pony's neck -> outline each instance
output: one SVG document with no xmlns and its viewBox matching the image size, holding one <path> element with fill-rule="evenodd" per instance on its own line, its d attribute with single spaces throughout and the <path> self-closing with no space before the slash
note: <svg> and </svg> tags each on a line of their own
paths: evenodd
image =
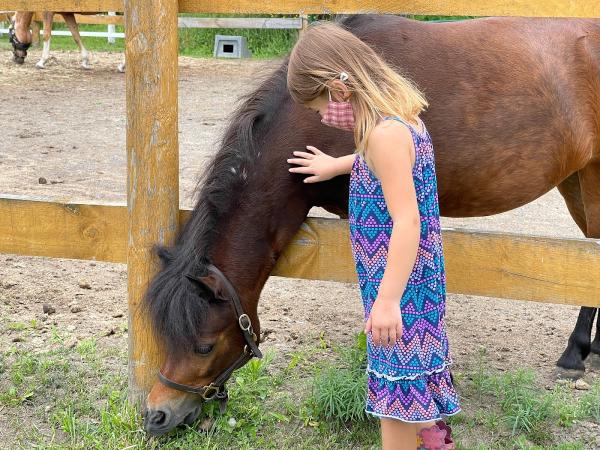
<svg viewBox="0 0 600 450">
<path fill-rule="evenodd" d="M 211 246 L 210 259 L 228 278 L 238 292 L 245 310 L 250 316 L 254 323 L 258 325 L 257 307 L 261 291 L 277 261 L 278 256 L 283 249 L 291 240 L 307 216 L 309 208 L 307 202 L 300 199 L 287 199 L 278 210 L 273 209 L 266 213 L 259 207 L 245 207 L 246 213 L 240 212 L 225 223 L 220 233 L 220 239 Z"/>
</svg>

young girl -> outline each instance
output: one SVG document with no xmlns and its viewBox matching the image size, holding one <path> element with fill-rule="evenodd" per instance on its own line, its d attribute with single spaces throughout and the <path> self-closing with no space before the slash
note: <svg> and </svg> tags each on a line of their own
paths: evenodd
<svg viewBox="0 0 600 450">
<path fill-rule="evenodd" d="M 293 151 L 290 172 L 309 175 L 303 181 L 308 183 L 326 180 L 338 175 L 350 173 L 349 216 L 351 241 L 365 312 L 368 360 L 368 390 L 366 412 L 380 418 L 383 449 L 450 449 L 454 447 L 442 417 L 457 413 L 460 409 L 449 371 L 450 360 L 444 323 L 445 301 L 445 276 L 433 148 L 430 137 L 419 115 L 428 104 L 413 84 L 390 68 L 368 45 L 334 22 L 311 26 L 297 43 L 291 53 L 288 66 L 287 85 L 293 100 L 321 113 L 323 124 L 353 132 L 357 153 L 335 159 L 310 145 L 307 152 Z"/>
</svg>

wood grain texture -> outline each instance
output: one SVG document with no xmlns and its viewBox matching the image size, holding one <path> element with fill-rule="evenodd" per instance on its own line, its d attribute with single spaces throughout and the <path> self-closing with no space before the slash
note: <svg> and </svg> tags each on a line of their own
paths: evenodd
<svg viewBox="0 0 600 450">
<path fill-rule="evenodd" d="M 600 273 L 600 240 L 560 239 L 521 235 L 478 232 L 463 230 L 444 230 L 443 234 L 448 292 L 483 296 L 600 307 L 600 280 L 596 274 Z M 349 241 L 348 228 L 346 222 L 323 219 L 309 219 L 302 227 L 292 243 L 286 248 L 272 274 L 282 276 L 310 279 L 356 282 L 356 278 Z"/>
<path fill-rule="evenodd" d="M 284 0 L 264 2 L 257 2 L 253 0 L 179 0 L 179 12 L 232 13 L 270 13 L 293 14 L 336 13 L 389 13 L 439 15 L 496 16 L 563 17 L 600 17 L 600 2 L 593 0 L 514 0 L 510 1 L 504 0 Z M 0 0 L 0 10 L 37 10 L 74 11 L 124 11 L 124 0 Z"/>
<path fill-rule="evenodd" d="M 125 263 L 126 259 L 126 250 L 127 210 L 121 205 L 92 205 L 81 203 L 56 203 L 40 199 L 35 199 L 4 195 L 0 199 L 0 253 L 12 253 L 21 255 L 40 256 L 103 261 Z"/>
<path fill-rule="evenodd" d="M 600 240 L 586 239 L 563 239 L 445 229 L 443 235 L 449 292 L 536 301 L 600 307 Z M 77 203 L 55 203 L 12 197 L 0 197 L 0 253 L 126 262 L 127 250 L 127 211 L 124 206 L 104 205 L 89 205 Z M 272 275 L 310 279 L 357 282 L 350 248 L 347 221 L 309 218 L 280 257 Z M 179 220 L 182 225 L 189 216 L 189 210 L 180 210 Z"/>
<path fill-rule="evenodd" d="M 128 0 L 125 14 L 127 34 L 126 39 L 126 57 L 127 63 L 126 82 L 127 124 L 126 142 L 127 152 L 127 207 L 128 211 L 127 260 L 128 265 L 130 398 L 136 403 L 142 403 L 154 380 L 161 356 L 149 326 L 139 307 L 151 278 L 157 270 L 157 263 L 152 247 L 157 244 L 171 244 L 176 236 L 179 220 L 179 178 L 178 121 L 178 63 L 177 0 Z"/>
</svg>

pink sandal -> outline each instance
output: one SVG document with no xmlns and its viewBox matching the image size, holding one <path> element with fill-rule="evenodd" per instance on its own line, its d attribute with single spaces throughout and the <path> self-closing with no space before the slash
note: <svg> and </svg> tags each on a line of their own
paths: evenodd
<svg viewBox="0 0 600 450">
<path fill-rule="evenodd" d="M 456 448 L 451 436 L 451 428 L 442 420 L 436 422 L 436 425 L 426 428 L 420 430 L 417 435 L 417 450 L 452 450 Z"/>
</svg>

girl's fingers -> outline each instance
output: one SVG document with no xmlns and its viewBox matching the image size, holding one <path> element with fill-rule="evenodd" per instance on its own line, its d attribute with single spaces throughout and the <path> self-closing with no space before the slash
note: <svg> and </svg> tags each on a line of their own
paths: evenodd
<svg viewBox="0 0 600 450">
<path fill-rule="evenodd" d="M 292 153 L 296 156 L 308 159 L 314 159 L 316 155 L 314 153 L 310 153 L 299 151 L 295 151 Z"/>
<path fill-rule="evenodd" d="M 364 332 L 367 334 L 371 331 L 371 317 L 369 314 L 369 316 L 366 323 Z"/>
<path fill-rule="evenodd" d="M 289 171 L 290 172 L 304 174 L 314 174 L 314 170 L 310 167 L 293 167 L 288 169 Z"/>
<path fill-rule="evenodd" d="M 389 338 L 389 342 L 387 345 L 391 347 L 393 347 L 395 344 L 397 338 L 396 331 L 394 328 L 390 328 L 388 331 Z"/>
<path fill-rule="evenodd" d="M 317 155 L 320 154 L 324 153 L 317 148 L 313 146 L 306 146 L 307 149 L 311 151 L 315 154 Z"/>
<path fill-rule="evenodd" d="M 291 164 L 301 165 L 303 166 L 307 166 L 311 164 L 311 160 L 309 159 L 293 158 L 289 158 L 291 159 L 287 159 L 287 162 Z"/>
<path fill-rule="evenodd" d="M 372 328 L 372 335 L 373 341 L 375 345 L 380 345 L 381 337 L 381 333 L 379 328 L 375 327 L 376 328 Z"/>
<path fill-rule="evenodd" d="M 303 180 L 304 182 L 305 183 L 313 183 L 321 181 L 319 180 L 321 179 L 317 176 L 309 176 L 311 177 L 307 177 Z"/>
<path fill-rule="evenodd" d="M 397 325 L 396 330 L 397 339 L 400 340 L 402 336 L 403 331 L 402 324 L 401 322 Z"/>
</svg>

